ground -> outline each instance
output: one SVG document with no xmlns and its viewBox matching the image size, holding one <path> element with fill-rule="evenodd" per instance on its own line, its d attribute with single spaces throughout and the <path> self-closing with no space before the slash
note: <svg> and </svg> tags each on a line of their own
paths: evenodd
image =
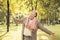
<svg viewBox="0 0 60 40">
<path fill-rule="evenodd" d="M 0 25 L 0 40 L 21 40 L 22 36 L 21 35 L 22 29 L 22 25 L 20 24 L 19 26 L 15 26 L 15 24 L 11 24 L 10 26 L 10 30 L 7 34 L 6 31 L 6 25 Z M 41 36 L 43 38 L 48 38 L 48 40 L 60 40 L 60 24 L 55 24 L 57 25 L 48 25 L 50 26 L 46 25 L 45 26 L 46 28 L 56 33 L 54 34 L 57 36 L 54 37 L 48 34 L 47 34 L 39 29 L 38 28 L 37 35 L 38 40 L 40 40 Z M 4 34 L 4 35 L 3 36 L 3 34 Z"/>
</svg>

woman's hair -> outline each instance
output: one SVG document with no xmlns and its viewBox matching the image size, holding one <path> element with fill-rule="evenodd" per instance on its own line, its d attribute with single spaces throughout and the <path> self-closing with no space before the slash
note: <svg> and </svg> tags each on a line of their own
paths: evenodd
<svg viewBox="0 0 60 40">
<path fill-rule="evenodd" d="M 37 12 L 34 14 L 36 14 L 35 17 L 37 17 Z"/>
<path fill-rule="evenodd" d="M 32 10 L 32 13 L 35 14 L 36 14 L 35 17 L 37 17 L 37 14 L 36 10 Z"/>
</svg>

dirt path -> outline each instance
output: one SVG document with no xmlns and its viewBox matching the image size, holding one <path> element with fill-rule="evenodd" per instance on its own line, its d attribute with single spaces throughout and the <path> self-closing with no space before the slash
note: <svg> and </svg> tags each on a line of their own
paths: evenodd
<svg viewBox="0 0 60 40">
<path fill-rule="evenodd" d="M 6 34 L 3 38 L 2 40 L 21 40 L 22 38 L 21 34 L 22 32 L 22 27 L 20 26 L 19 25 L 17 31 L 11 31 Z"/>
</svg>

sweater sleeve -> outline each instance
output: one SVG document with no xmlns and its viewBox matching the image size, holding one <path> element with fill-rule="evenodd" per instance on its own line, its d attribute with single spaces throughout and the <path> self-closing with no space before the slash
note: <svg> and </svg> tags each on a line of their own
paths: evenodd
<svg viewBox="0 0 60 40">
<path fill-rule="evenodd" d="M 46 33 L 51 35 L 52 33 L 53 35 L 53 32 L 44 27 L 43 26 L 39 21 L 38 24 L 38 28 L 45 32 Z"/>
</svg>

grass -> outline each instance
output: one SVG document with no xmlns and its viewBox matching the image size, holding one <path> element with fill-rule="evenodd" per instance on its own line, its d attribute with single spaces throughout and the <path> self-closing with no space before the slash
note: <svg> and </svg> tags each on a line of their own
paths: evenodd
<svg viewBox="0 0 60 40">
<path fill-rule="evenodd" d="M 7 29 L 6 25 L 0 25 L 0 35 L 4 35 L 2 34 L 6 33 L 6 29 L 7 31 L 6 27 Z"/>
<path fill-rule="evenodd" d="M 40 38 L 42 36 L 47 36 L 49 40 L 60 40 L 60 24 L 56 24 L 58 25 L 48 25 L 50 26 L 46 25 L 45 26 L 45 27 L 53 32 L 55 32 L 56 37 L 57 38 L 53 39 L 55 37 L 51 37 L 53 36 L 47 34 L 39 29 L 38 29 L 37 33 L 37 37 Z M 4 34 L 5 33 L 7 29 L 5 28 L 7 28 L 6 25 L 0 25 L 0 36 Z M 10 28 L 9 30 L 12 31 L 17 31 L 18 28 L 19 27 L 14 24 L 12 25 L 11 23 Z M 0 40 L 3 38 L 4 37 L 0 37 Z"/>
<path fill-rule="evenodd" d="M 59 25 L 55 25 L 45 26 L 45 27 L 55 33 L 55 38 L 50 35 L 49 35 L 44 32 L 40 30 L 39 29 L 37 34 L 39 38 L 41 36 L 46 36 L 50 39 L 48 40 L 60 40 L 60 25 L 58 24 Z"/>
</svg>

